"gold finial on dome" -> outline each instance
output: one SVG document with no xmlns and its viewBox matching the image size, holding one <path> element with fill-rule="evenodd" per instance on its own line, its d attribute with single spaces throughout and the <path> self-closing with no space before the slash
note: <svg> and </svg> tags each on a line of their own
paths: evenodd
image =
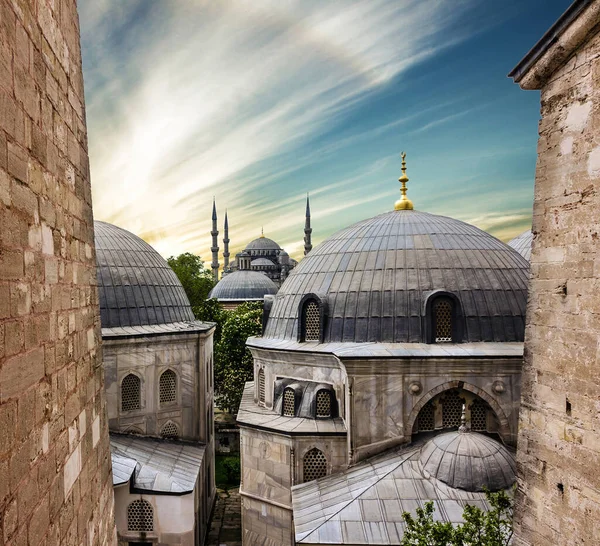
<svg viewBox="0 0 600 546">
<path fill-rule="evenodd" d="M 406 174 L 406 153 L 402 151 L 401 155 L 402 161 L 402 174 L 398 181 L 402 184 L 401 190 L 402 195 L 400 200 L 396 201 L 395 206 L 395 210 L 413 210 L 413 202 L 406 197 L 407 190 L 406 183 L 410 180 Z"/>
<path fill-rule="evenodd" d="M 260 238 L 264 238 L 265 237 L 264 234 L 264 227 L 261 227 L 261 234 Z"/>
</svg>

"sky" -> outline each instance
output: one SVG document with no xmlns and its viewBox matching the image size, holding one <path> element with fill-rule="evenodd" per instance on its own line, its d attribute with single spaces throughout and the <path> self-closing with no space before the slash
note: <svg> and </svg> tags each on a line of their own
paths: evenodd
<svg viewBox="0 0 600 546">
<path fill-rule="evenodd" d="M 530 227 L 536 156 L 539 92 L 521 90 L 506 75 L 569 5 L 569 0 L 340 0 L 93 0 L 79 3 L 94 216 L 136 233 L 166 257 L 192 251 L 209 263 L 212 199 L 216 198 L 222 251 L 222 221 L 228 209 L 232 254 L 263 232 L 297 258 L 302 256 L 305 200 L 310 193 L 314 244 L 358 221 L 391 210 L 399 197 L 400 151 L 407 152 L 408 195 L 417 209 L 465 220 L 506 241 Z"/>
</svg>

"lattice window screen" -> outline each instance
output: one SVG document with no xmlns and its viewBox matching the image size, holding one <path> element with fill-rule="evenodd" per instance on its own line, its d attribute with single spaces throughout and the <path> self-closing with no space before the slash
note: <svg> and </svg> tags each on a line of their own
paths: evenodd
<svg viewBox="0 0 600 546">
<path fill-rule="evenodd" d="M 171 370 L 167 370 L 160 376 L 159 387 L 159 394 L 160 404 L 165 404 L 177 401 L 176 400 L 176 374 Z"/>
<path fill-rule="evenodd" d="M 127 508 L 128 528 L 129 531 L 145 532 L 153 531 L 153 507 L 148 501 L 141 499 L 132 502 Z"/>
<path fill-rule="evenodd" d="M 317 417 L 331 417 L 331 405 L 332 407 L 331 398 L 331 393 L 325 390 L 320 390 L 322 391 L 318 391 L 316 401 L 316 413 Z"/>
<path fill-rule="evenodd" d="M 435 410 L 433 402 L 429 402 L 420 410 L 417 421 L 417 431 L 431 431 L 435 429 L 435 417 L 434 419 Z"/>
<path fill-rule="evenodd" d="M 475 431 L 487 431 L 487 404 L 483 400 L 479 399 L 475 399 L 472 404 L 470 410 L 471 417 L 470 421 L 471 425 L 471 429 Z"/>
<path fill-rule="evenodd" d="M 309 450 L 304 457 L 303 464 L 303 481 L 306 482 L 314 480 L 323 477 L 327 475 L 327 462 L 324 453 L 315 447 L 314 449 Z"/>
<path fill-rule="evenodd" d="M 442 402 L 443 406 L 442 408 L 443 424 L 443 428 L 452 428 L 460 426 L 461 420 L 463 400 L 457 391 L 449 391 L 444 397 Z"/>
<path fill-rule="evenodd" d="M 320 312 L 317 303 L 313 301 L 309 301 L 304 307 L 305 341 L 320 341 Z"/>
<path fill-rule="evenodd" d="M 288 388 L 284 390 L 283 407 L 283 415 L 288 416 L 295 416 L 295 400 L 294 391 Z"/>
<path fill-rule="evenodd" d="M 264 370 L 261 368 L 258 373 L 258 384 L 259 396 L 259 400 L 260 404 L 265 402 L 265 377 Z"/>
<path fill-rule="evenodd" d="M 128 374 L 123 380 L 121 386 L 121 410 L 126 411 L 139 410 L 141 407 L 141 382 L 139 378 L 132 374 Z"/>
<path fill-rule="evenodd" d="M 452 342 L 452 304 L 450 300 L 446 298 L 439 298 L 434 303 L 435 331 L 435 342 Z"/>
<path fill-rule="evenodd" d="M 161 431 L 161 437 L 166 438 L 176 438 L 180 435 L 179 434 L 178 428 L 176 424 L 170 421 L 164 425 Z"/>
</svg>

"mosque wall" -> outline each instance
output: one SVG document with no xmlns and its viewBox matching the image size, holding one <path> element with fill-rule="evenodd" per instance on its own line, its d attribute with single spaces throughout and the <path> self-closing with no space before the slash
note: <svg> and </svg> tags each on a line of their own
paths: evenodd
<svg viewBox="0 0 600 546">
<path fill-rule="evenodd" d="M 599 351 L 600 331 L 600 253 L 598 215 L 600 208 L 600 35 L 598 31 L 599 2 L 595 1 L 577 19 L 530 72 L 552 65 L 554 53 L 559 57 L 569 46 L 569 40 L 587 36 L 567 61 L 545 78 L 542 89 L 533 219 L 534 238 L 531 259 L 531 276 L 527 314 L 526 345 L 518 452 L 519 488 L 516 499 L 515 544 L 559 544 L 563 545 L 600 544 L 600 430 L 598 425 L 600 381 Z M 523 79 L 522 87 L 539 89 Z"/>
<path fill-rule="evenodd" d="M 100 347 L 100 330 L 90 185 L 78 15 L 75 1 L 0 0 L 0 544 L 7 544 L 116 545 L 111 470 Z"/>
</svg>

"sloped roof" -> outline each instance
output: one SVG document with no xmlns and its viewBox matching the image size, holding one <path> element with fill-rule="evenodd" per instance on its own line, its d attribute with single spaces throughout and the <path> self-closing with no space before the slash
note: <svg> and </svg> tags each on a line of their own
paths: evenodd
<svg viewBox="0 0 600 546">
<path fill-rule="evenodd" d="M 405 511 L 415 515 L 417 508 L 430 500 L 434 502 L 436 519 L 456 524 L 462 522 L 463 509 L 468 503 L 484 510 L 490 509 L 484 493 L 466 491 L 455 489 L 432 477 L 424 477 L 419 464 L 420 445 L 414 445 L 372 458 L 346 470 L 318 480 L 292 487 L 292 500 L 296 542 L 300 544 L 361 544 L 396 545 L 400 543 L 405 529 L 401 514 Z"/>
</svg>

